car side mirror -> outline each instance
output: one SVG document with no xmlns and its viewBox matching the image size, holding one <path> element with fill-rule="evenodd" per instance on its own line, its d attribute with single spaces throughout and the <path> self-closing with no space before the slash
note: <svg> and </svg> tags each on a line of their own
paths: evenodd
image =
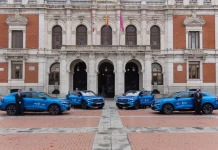
<svg viewBox="0 0 218 150">
<path fill-rule="evenodd" d="M 47 98 L 46 97 L 42 97 L 42 99 L 46 100 Z"/>
</svg>

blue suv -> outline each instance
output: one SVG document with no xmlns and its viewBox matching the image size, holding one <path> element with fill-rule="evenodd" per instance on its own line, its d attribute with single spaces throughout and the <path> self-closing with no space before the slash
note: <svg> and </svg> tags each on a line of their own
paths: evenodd
<svg viewBox="0 0 218 150">
<path fill-rule="evenodd" d="M 71 104 L 71 106 L 81 106 L 82 109 L 86 109 L 91 107 L 93 108 L 97 108 L 102 109 L 104 106 L 104 98 L 100 96 L 97 96 L 94 92 L 90 91 L 70 91 L 66 97 L 70 102 Z"/>
<path fill-rule="evenodd" d="M 56 98 L 52 97 L 47 94 L 43 92 L 29 91 L 24 91 L 20 93 L 23 97 L 23 103 L 24 111 L 39 112 L 43 112 L 47 111 L 52 115 L 57 115 L 62 112 L 69 110 L 70 110 L 70 105 L 69 101 Z M 16 113 L 16 106 L 15 95 L 18 93 L 16 92 L 12 93 L 10 93 L 10 94 L 1 98 L 0 103 L 0 110 L 5 111 L 6 111 L 8 115 L 15 115 Z"/>
<path fill-rule="evenodd" d="M 159 111 L 162 113 L 168 114 L 172 114 L 174 110 L 175 111 L 194 111 L 194 93 L 197 91 L 182 91 L 184 92 L 179 92 L 175 93 L 170 96 L 166 98 L 160 98 L 156 99 L 152 102 L 152 106 L 151 106 L 153 110 Z M 202 96 L 201 109 L 204 114 L 212 114 L 213 110 L 218 109 L 218 101 L 217 97 L 209 93 L 205 92 L 201 92 Z"/>
<path fill-rule="evenodd" d="M 151 91 L 141 91 L 131 90 L 129 91 L 122 96 L 119 96 L 116 101 L 116 104 L 119 109 L 131 107 L 133 108 L 138 109 L 143 106 L 151 106 L 152 101 L 154 98 L 154 96 Z"/>
</svg>

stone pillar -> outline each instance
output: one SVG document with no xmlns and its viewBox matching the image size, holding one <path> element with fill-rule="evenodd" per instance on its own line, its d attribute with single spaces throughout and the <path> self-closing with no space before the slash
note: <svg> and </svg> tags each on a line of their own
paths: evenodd
<svg viewBox="0 0 218 150">
<path fill-rule="evenodd" d="M 66 35 L 67 39 L 66 44 L 68 45 L 72 45 L 71 42 L 72 41 L 71 36 L 72 35 L 71 32 L 71 13 L 69 8 L 67 11 L 67 28 Z"/>
<path fill-rule="evenodd" d="M 45 18 L 44 11 L 40 11 L 39 16 L 39 49 L 44 49 L 45 48 L 44 45 L 44 40 L 45 34 L 44 36 L 45 32 Z"/>
<path fill-rule="evenodd" d="M 189 42 L 188 37 L 189 33 L 190 32 L 186 31 L 186 49 L 190 48 L 189 47 L 188 43 L 189 44 L 188 40 Z"/>
<path fill-rule="evenodd" d="M 23 47 L 25 50 L 26 46 L 26 30 L 27 29 L 23 30 Z"/>
<path fill-rule="evenodd" d="M 124 83 L 125 85 L 124 80 L 125 76 L 124 75 L 124 69 L 126 68 L 123 68 L 123 59 L 121 54 L 118 54 L 117 57 L 117 66 L 115 76 L 115 96 L 116 96 L 120 95 L 124 93 L 124 85 L 125 87 Z"/>
<path fill-rule="evenodd" d="M 167 32 L 168 38 L 168 43 L 167 48 L 169 49 L 173 49 L 173 18 L 172 11 L 168 11 L 167 18 L 167 25 L 168 29 L 167 27 L 168 34 Z"/>
<path fill-rule="evenodd" d="M 22 4 L 24 5 L 28 4 L 28 0 L 22 0 Z"/>
<path fill-rule="evenodd" d="M 141 45 L 146 45 L 146 37 L 145 39 L 146 34 L 145 36 L 147 24 L 146 19 L 146 10 L 142 10 L 141 13 Z"/>
<path fill-rule="evenodd" d="M 93 15 L 93 20 L 95 24 L 95 27 L 96 27 L 94 32 L 91 31 L 92 32 L 92 38 L 91 41 L 92 41 L 92 45 L 97 45 L 96 41 L 97 39 L 96 39 L 96 33 L 97 33 L 97 23 L 95 17 L 97 16 L 95 14 L 96 14 L 96 11 L 95 10 L 91 10 L 92 11 L 92 15 Z M 92 28 L 92 27 L 91 28 Z M 92 30 L 92 29 L 91 30 Z"/>
<path fill-rule="evenodd" d="M 166 63 L 167 67 L 166 66 L 167 70 L 166 73 L 167 71 L 167 80 L 166 78 L 167 81 L 168 82 L 163 84 L 167 84 L 168 88 L 168 89 L 167 93 L 170 94 L 171 92 L 170 93 L 170 88 L 172 85 L 174 81 L 173 82 L 174 78 L 173 73 L 174 73 L 173 66 L 173 58 L 167 58 L 166 62 L 168 63 Z"/>
<path fill-rule="evenodd" d="M 215 47 L 218 51 L 218 10 L 216 10 L 215 13 Z"/>
<path fill-rule="evenodd" d="M 38 77 L 38 82 L 40 86 L 43 86 L 43 91 L 48 92 L 44 90 L 46 90 L 45 85 L 47 84 L 48 86 L 48 82 L 44 82 L 46 81 L 46 77 L 47 73 L 45 72 L 47 72 L 45 68 L 46 68 L 45 65 L 46 65 L 46 61 L 44 60 L 47 58 L 39 57 L 38 60 L 38 75 L 39 79 Z"/>
<path fill-rule="evenodd" d="M 217 90 L 218 84 L 218 73 L 216 73 L 216 86 L 215 90 L 216 89 L 215 93 L 217 96 L 218 92 L 218 88 Z M 216 55 L 216 70 L 218 70 L 218 57 Z"/>
<path fill-rule="evenodd" d="M 185 5 L 189 5 L 189 0 L 183 0 L 183 4 Z"/>
<path fill-rule="evenodd" d="M 14 0 L 8 0 L 8 4 L 13 4 L 14 2 Z"/>
<path fill-rule="evenodd" d="M 151 69 L 152 61 L 152 56 L 148 54 L 146 54 L 145 57 L 145 65 L 144 70 L 141 71 L 145 72 L 143 74 L 143 88 L 145 88 L 145 90 L 152 90 L 151 79 L 152 81 L 151 71 L 152 67 Z"/>
<path fill-rule="evenodd" d="M 121 31 L 120 24 L 120 10 L 117 10 L 116 13 L 116 29 L 117 27 L 116 32 L 116 36 L 117 38 L 116 43 L 112 44 L 115 45 L 120 45 L 120 35 Z"/>
<path fill-rule="evenodd" d="M 44 17 L 44 48 L 48 49 L 48 24 L 47 13 L 45 10 Z"/>
<path fill-rule="evenodd" d="M 8 30 L 9 34 L 9 37 L 8 48 L 12 48 L 12 30 Z"/>
<path fill-rule="evenodd" d="M 95 56 L 94 54 L 90 54 L 89 57 L 88 72 L 88 76 L 87 80 L 88 80 L 87 84 L 87 88 L 88 90 L 92 90 L 93 92 L 98 93 L 97 80 L 97 74 L 95 68 Z"/>
<path fill-rule="evenodd" d="M 202 31 L 200 31 L 200 49 L 203 49 L 203 38 Z"/>
<path fill-rule="evenodd" d="M 37 4 L 44 4 L 44 0 L 37 0 Z"/>
<path fill-rule="evenodd" d="M 60 90 L 59 88 L 60 92 L 60 96 L 62 97 L 65 96 L 68 92 L 69 88 L 68 90 L 69 86 L 68 85 L 69 83 L 67 79 L 68 75 L 67 75 L 68 73 L 66 67 L 66 54 L 61 54 L 60 59 Z"/>
</svg>

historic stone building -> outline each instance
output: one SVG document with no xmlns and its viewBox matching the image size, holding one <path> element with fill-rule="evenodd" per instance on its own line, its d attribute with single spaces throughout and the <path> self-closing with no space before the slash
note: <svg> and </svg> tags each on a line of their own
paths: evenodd
<svg viewBox="0 0 218 150">
<path fill-rule="evenodd" d="M 218 0 L 212 0 L 97 0 L 0 0 L 0 94 L 4 95 L 19 88 L 26 89 L 33 88 L 34 90 L 43 91 L 64 96 L 68 91 L 76 88 L 91 90 L 106 97 L 112 97 L 123 93 L 128 90 L 137 90 L 143 88 L 149 90 L 157 89 L 163 94 L 169 94 L 178 91 L 199 87 L 204 90 L 218 95 L 218 75 L 216 71 L 218 67 Z M 120 28 L 123 18 L 124 33 Z M 106 13 L 108 16 L 108 27 L 106 23 L 107 18 Z"/>
</svg>

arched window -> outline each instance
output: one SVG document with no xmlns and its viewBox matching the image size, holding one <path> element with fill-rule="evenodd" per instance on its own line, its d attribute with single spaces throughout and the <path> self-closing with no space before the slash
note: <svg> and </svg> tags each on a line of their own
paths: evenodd
<svg viewBox="0 0 218 150">
<path fill-rule="evenodd" d="M 60 49 L 62 45 L 62 28 L 58 25 L 57 25 L 53 27 L 52 32 L 52 49 Z"/>
<path fill-rule="evenodd" d="M 50 68 L 49 81 L 49 85 L 54 85 L 58 84 L 59 86 L 60 80 L 60 63 L 56 63 L 52 64 Z"/>
<path fill-rule="evenodd" d="M 83 25 L 79 25 L 76 30 L 76 45 L 87 45 L 87 30 L 86 26 Z"/>
<path fill-rule="evenodd" d="M 126 45 L 131 45 L 129 46 L 133 45 L 137 45 L 137 31 L 135 26 L 131 25 L 129 25 L 126 29 Z"/>
<path fill-rule="evenodd" d="M 111 45 L 112 45 L 112 28 L 110 26 L 106 27 L 108 26 L 103 26 L 101 30 L 101 45 L 106 45 L 104 46 Z"/>
<path fill-rule="evenodd" d="M 156 85 L 155 84 L 159 85 L 163 85 L 163 79 L 162 68 L 160 64 L 156 63 L 152 63 L 152 85 Z"/>
<path fill-rule="evenodd" d="M 151 49 L 160 49 L 160 28 L 157 26 L 152 26 L 150 30 L 150 43 Z"/>
</svg>

